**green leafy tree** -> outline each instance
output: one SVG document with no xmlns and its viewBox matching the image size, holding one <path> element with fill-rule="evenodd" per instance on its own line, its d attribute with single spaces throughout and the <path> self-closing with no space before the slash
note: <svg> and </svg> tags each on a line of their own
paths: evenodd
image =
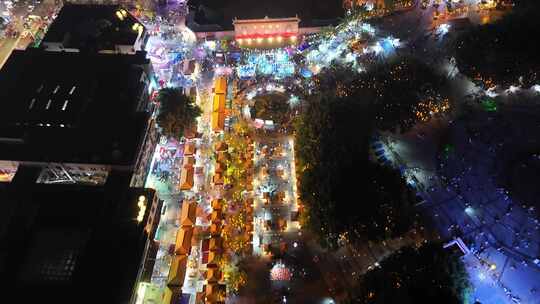
<svg viewBox="0 0 540 304">
<path fill-rule="evenodd" d="M 540 35 L 540 5 L 538 1 L 522 0 L 516 2 L 516 7 L 506 16 L 501 19 L 489 24 L 469 28 L 454 39 L 452 43 L 459 71 L 477 82 L 486 86 L 500 85 L 506 87 L 513 85 L 521 85 L 527 88 L 539 82 L 538 76 L 540 72 L 540 46 L 533 37 Z"/>
<path fill-rule="evenodd" d="M 440 93 L 445 84 L 445 79 L 437 75 L 430 68 L 413 58 L 405 57 L 395 61 L 380 63 L 365 73 L 358 74 L 351 71 L 347 66 L 335 65 L 315 77 L 315 95 L 304 96 L 307 105 L 295 122 L 296 138 L 297 168 L 300 181 L 299 194 L 306 207 L 301 221 L 318 236 L 323 246 L 336 247 L 339 239 L 351 242 L 378 241 L 401 236 L 419 225 L 418 216 L 414 210 L 414 193 L 398 171 L 388 166 L 382 166 L 369 159 L 369 139 L 376 130 L 407 131 L 420 121 L 426 121 L 426 113 L 436 112 L 449 101 Z"/>
<path fill-rule="evenodd" d="M 363 276 L 359 285 L 359 297 L 352 301 L 352 303 L 368 303 L 372 304 L 401 303 L 405 304 L 412 303 L 432 303 L 455 304 L 465 303 L 471 288 L 468 274 L 462 261 L 458 255 L 442 248 L 442 243 L 428 243 L 418 248 L 412 247 L 405 247 L 383 260 L 378 267 L 369 271 Z"/>
<path fill-rule="evenodd" d="M 365 105 L 365 110 L 370 112 L 373 119 L 369 119 L 377 129 L 387 131 L 398 131 L 405 132 L 412 128 L 418 121 L 426 121 L 427 117 L 418 113 L 440 112 L 443 106 L 449 106 L 448 99 L 442 90 L 446 85 L 446 79 L 436 73 L 428 66 L 414 58 L 404 57 L 396 61 L 379 63 L 366 72 L 358 74 L 353 72 L 346 66 L 336 66 L 322 72 L 316 79 L 319 91 L 324 92 L 332 92 L 341 97 L 354 97 Z"/>
<path fill-rule="evenodd" d="M 254 99 L 255 103 L 251 110 L 252 117 L 268 120 L 272 120 L 276 123 L 281 124 L 285 123 L 290 117 L 290 108 L 285 95 L 273 93 L 269 94 L 258 96 Z"/>
<path fill-rule="evenodd" d="M 156 122 L 159 127 L 160 127 L 162 134 L 169 138 L 180 139 L 183 135 L 186 128 L 194 127 L 195 123 L 195 119 L 200 116 L 202 112 L 200 108 L 195 104 L 193 99 L 183 94 L 181 90 L 177 88 L 164 88 L 159 91 L 157 98 L 159 105 L 159 110 Z"/>
<path fill-rule="evenodd" d="M 312 97 L 308 106 L 296 122 L 296 138 L 297 168 L 300 179 L 300 198 L 307 206 L 306 210 L 309 214 L 303 218 L 308 228 L 318 235 L 323 246 L 336 247 L 338 239 L 344 236 L 351 242 L 359 242 L 365 240 L 380 240 L 400 236 L 410 230 L 415 224 L 415 214 L 413 210 L 413 201 L 414 195 L 397 170 L 371 162 L 368 155 L 369 138 L 373 131 L 373 119 L 366 105 L 362 103 L 354 96 L 338 96 L 329 94 Z"/>
</svg>

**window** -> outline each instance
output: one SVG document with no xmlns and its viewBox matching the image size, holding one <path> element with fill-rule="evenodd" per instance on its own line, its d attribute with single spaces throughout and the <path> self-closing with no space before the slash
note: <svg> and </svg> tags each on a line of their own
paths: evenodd
<svg viewBox="0 0 540 304">
<path fill-rule="evenodd" d="M 40 275 L 44 280 L 49 281 L 66 281 L 70 279 L 72 275 L 75 268 L 76 260 L 76 255 L 74 251 L 67 251 L 59 254 L 55 259 L 48 260 L 47 262 L 41 265 Z"/>
<path fill-rule="evenodd" d="M 17 279 L 23 281 L 33 283 L 55 283 L 60 284 L 71 281 L 74 273 L 76 269 L 81 248 L 86 244 L 87 232 L 85 232 L 70 228 L 69 230 L 65 229 L 45 229 L 34 232 L 29 244 L 30 246 L 21 268 Z"/>
</svg>

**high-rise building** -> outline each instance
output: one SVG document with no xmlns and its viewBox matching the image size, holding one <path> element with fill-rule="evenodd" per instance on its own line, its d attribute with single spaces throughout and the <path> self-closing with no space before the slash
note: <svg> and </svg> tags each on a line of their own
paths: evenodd
<svg viewBox="0 0 540 304">
<path fill-rule="evenodd" d="M 39 48 L 14 51 L 0 71 L 0 206 L 0 270 L 2 281 L 0 286 L 20 303 L 134 303 L 139 282 L 149 282 L 157 247 L 154 237 L 161 212 L 161 202 L 153 190 L 143 188 L 158 137 L 153 119 L 154 105 L 149 101 L 153 80 L 152 69 L 144 51 L 147 30 L 125 10 L 118 6 L 66 5 L 55 20 Z M 143 289 L 152 290 L 152 285 L 145 284 Z"/>
<path fill-rule="evenodd" d="M 18 303 L 133 303 L 136 296 L 136 289 L 140 282 L 149 281 L 153 266 L 152 254 L 157 246 L 153 239 L 159 220 L 161 204 L 153 190 L 129 187 L 130 174 L 114 174 L 104 185 L 98 186 L 70 184 L 40 184 L 33 182 L 39 171 L 27 168 L 18 173 L 12 183 L 0 183 L 0 243 L 0 268 L 2 289 L 10 294 L 9 298 Z"/>
<path fill-rule="evenodd" d="M 151 120 L 154 105 L 149 102 L 148 93 L 152 71 L 148 60 L 142 52 L 131 55 L 69 52 L 50 52 L 38 49 L 29 49 L 25 51 L 14 51 L 0 72 L 0 105 L 2 109 L 0 123 L 0 159 L 3 172 L 8 172 L 20 165 L 40 166 L 43 170 L 38 182 L 49 183 L 74 183 L 103 184 L 111 170 L 128 171 L 134 173 L 133 186 L 143 186 L 149 164 L 146 156 L 153 151 L 157 138 L 155 127 Z"/>
<path fill-rule="evenodd" d="M 63 6 L 56 19 L 50 26 L 41 43 L 41 46 L 48 51 L 85 52 L 111 53 L 134 54 L 139 51 L 143 50 L 149 36 L 144 26 L 132 15 L 125 9 L 118 5 L 78 5 L 69 3 Z"/>
</svg>

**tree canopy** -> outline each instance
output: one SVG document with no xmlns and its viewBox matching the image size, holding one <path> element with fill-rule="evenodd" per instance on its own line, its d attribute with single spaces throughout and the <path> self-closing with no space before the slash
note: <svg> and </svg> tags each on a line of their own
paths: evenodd
<svg viewBox="0 0 540 304">
<path fill-rule="evenodd" d="M 195 123 L 195 119 L 200 116 L 202 112 L 200 108 L 195 104 L 193 99 L 183 94 L 181 90 L 177 88 L 163 88 L 158 92 L 157 99 L 159 103 L 159 110 L 156 122 L 161 129 L 162 134 L 170 138 L 180 139 L 183 135 L 186 128 L 194 127 Z"/>
<path fill-rule="evenodd" d="M 488 86 L 495 85 L 501 85 L 505 87 L 512 85 L 523 85 L 527 87 L 538 83 L 538 74 L 540 70 L 540 44 L 536 43 L 535 37 L 540 36 L 540 12 L 537 1 L 522 1 L 507 16 L 493 23 L 471 28 L 458 36 L 453 43 L 459 70 L 467 76 Z"/>
<path fill-rule="evenodd" d="M 413 57 L 403 57 L 393 62 L 380 62 L 366 72 L 358 74 L 352 72 L 346 67 L 334 67 L 321 73 L 316 80 L 321 92 L 330 92 L 335 91 L 337 96 L 349 96 L 357 99 L 364 104 L 372 116 L 373 126 L 380 130 L 406 132 L 419 121 L 428 121 L 434 113 L 441 113 L 447 111 L 450 106 L 449 100 L 442 91 L 446 84 L 446 79 L 436 73 L 433 69 Z"/>
<path fill-rule="evenodd" d="M 463 303 L 470 290 L 470 284 L 468 274 L 462 261 L 458 256 L 443 248 L 441 243 L 428 243 L 419 248 L 411 247 L 404 247 L 381 262 L 380 266 L 369 271 L 362 277 L 360 284 L 360 295 L 353 303 L 383 304 L 390 303 L 430 303 L 453 304 Z"/>
<path fill-rule="evenodd" d="M 278 124 L 282 124 L 286 122 L 290 117 L 290 111 L 289 106 L 287 102 L 288 98 L 284 94 L 274 93 L 269 94 L 261 95 L 254 98 L 254 104 L 251 110 L 252 117 L 267 120 L 272 120 Z"/>
<path fill-rule="evenodd" d="M 340 97 L 328 95 L 312 97 L 309 105 L 296 122 L 296 150 L 298 162 L 297 170 L 300 177 L 300 198 L 306 205 L 305 225 L 320 236 L 323 245 L 335 247 L 339 238 L 344 237 L 353 242 L 364 239 L 379 240 L 404 234 L 413 226 L 414 216 L 412 207 L 414 195 L 398 172 L 388 167 L 384 167 L 372 162 L 368 158 L 369 137 L 373 131 L 370 110 L 355 97 Z"/>
<path fill-rule="evenodd" d="M 388 166 L 382 166 L 369 159 L 369 144 L 371 136 L 378 130 L 407 131 L 419 121 L 427 121 L 436 113 L 442 113 L 448 109 L 450 102 L 439 93 L 446 81 L 425 65 L 413 58 L 406 57 L 390 63 L 380 63 L 365 73 L 353 73 L 348 67 L 336 65 L 320 73 L 315 79 L 316 94 L 305 96 L 307 105 L 295 122 L 296 137 L 297 169 L 300 180 L 299 194 L 306 207 L 301 221 L 319 236 L 324 246 L 336 247 L 339 240 L 357 241 L 370 240 L 380 240 L 401 236 L 419 224 L 413 207 L 415 195 L 398 171 Z"/>
</svg>

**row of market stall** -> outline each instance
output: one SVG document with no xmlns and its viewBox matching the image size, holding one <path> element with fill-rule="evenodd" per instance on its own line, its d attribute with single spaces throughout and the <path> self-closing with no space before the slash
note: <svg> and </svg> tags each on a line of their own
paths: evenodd
<svg viewBox="0 0 540 304">
<path fill-rule="evenodd" d="M 230 156 L 228 152 L 228 146 L 225 142 L 221 141 L 216 144 L 215 148 L 216 154 L 216 163 L 214 169 L 214 174 L 212 180 L 213 184 L 220 186 L 224 184 L 224 176 L 227 169 L 227 162 Z"/>
<path fill-rule="evenodd" d="M 247 248 L 249 254 L 253 254 L 253 248 L 254 218 L 254 209 L 253 188 L 253 174 L 250 174 L 248 183 L 245 190 L 250 193 L 250 197 L 245 200 L 243 208 L 247 219 L 244 231 L 245 231 L 249 244 Z M 254 152 L 253 141 L 250 140 L 247 148 L 243 156 L 241 157 L 242 161 L 249 163 L 246 167 L 247 170 L 251 172 L 253 171 L 253 164 Z"/>
<path fill-rule="evenodd" d="M 163 303 L 177 303 L 186 291 L 189 280 L 202 281 L 202 288 L 195 287 L 193 292 L 196 303 L 224 303 L 226 295 L 226 290 L 220 265 L 224 251 L 221 233 L 223 228 L 223 202 L 220 198 L 211 201 L 212 211 L 209 215 L 210 225 L 206 226 L 197 225 L 197 212 L 198 204 L 194 201 L 183 201 L 182 208 L 178 221 L 179 226 L 174 247 L 174 252 L 167 281 Z M 199 280 L 199 272 L 202 272 L 202 280 Z M 210 237 L 204 237 L 207 231 Z"/>
<path fill-rule="evenodd" d="M 225 284 L 223 271 L 224 243 L 222 235 L 224 224 L 224 203 L 223 199 L 213 198 L 210 202 L 210 210 L 207 203 L 202 202 L 206 207 L 201 215 L 204 219 L 204 223 L 201 227 L 203 232 L 198 239 L 196 248 L 200 250 L 198 258 L 199 266 L 198 270 L 201 277 L 202 286 L 198 286 L 195 298 L 197 303 L 224 303 L 227 295 L 227 288 Z M 225 126 L 226 108 L 227 79 L 224 77 L 217 77 L 214 83 L 213 94 L 213 100 L 211 120 L 211 131 L 218 133 L 223 131 Z M 214 186 L 219 186 L 224 184 L 224 175 L 226 168 L 226 162 L 224 161 L 228 156 L 228 146 L 223 142 L 218 142 L 215 146 L 215 151 L 219 151 L 216 160 L 212 182 Z"/>
<path fill-rule="evenodd" d="M 187 140 L 184 146 L 184 156 L 181 170 L 180 179 L 178 186 L 178 190 L 185 191 L 193 189 L 194 183 L 195 166 L 196 162 L 195 155 L 197 150 L 195 141 L 193 140 Z"/>
<path fill-rule="evenodd" d="M 166 289 L 165 290 L 163 303 L 176 303 L 182 296 L 182 288 L 185 279 L 188 260 L 188 257 L 191 252 L 194 231 L 196 220 L 197 203 L 192 201 L 183 201 L 179 221 L 179 227 L 177 231 L 176 240 L 174 247 L 174 252 L 168 276 Z"/>
<path fill-rule="evenodd" d="M 224 282 L 223 274 L 220 268 L 220 262 L 224 253 L 223 240 L 221 235 L 223 228 L 223 199 L 215 199 L 211 201 L 212 212 L 210 215 L 210 229 L 209 227 L 210 238 L 204 240 L 202 245 L 203 249 L 202 263 L 206 265 L 206 283 L 204 286 L 204 291 L 198 294 L 198 298 L 204 298 L 204 303 L 224 303 L 226 296 L 226 286 Z"/>
<path fill-rule="evenodd" d="M 291 137 L 282 137 L 277 139 L 260 141 L 256 145 L 256 155 L 255 159 L 256 175 L 254 182 L 256 207 L 255 214 L 255 231 L 254 252 L 261 256 L 270 256 L 286 252 L 289 242 L 284 240 L 284 232 L 290 232 L 299 231 L 300 227 L 299 221 L 299 207 L 296 198 L 296 183 L 294 161 L 294 143 Z"/>
<path fill-rule="evenodd" d="M 216 78 L 214 83 L 213 96 L 213 104 L 211 121 L 212 125 L 212 130 L 215 132 L 220 132 L 224 130 L 225 125 L 226 111 L 225 106 L 227 90 L 227 78 L 223 76 Z"/>
</svg>

